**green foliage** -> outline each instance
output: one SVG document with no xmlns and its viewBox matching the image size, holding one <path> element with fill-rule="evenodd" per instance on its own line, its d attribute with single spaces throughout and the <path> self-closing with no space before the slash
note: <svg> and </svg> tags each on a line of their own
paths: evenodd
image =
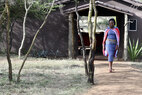
<svg viewBox="0 0 142 95">
<path fill-rule="evenodd" d="M 134 39 L 132 43 L 130 39 L 129 40 L 129 45 L 128 50 L 129 56 L 132 61 L 135 61 L 138 57 L 142 56 L 142 46 L 140 45 L 139 44 L 139 40 L 138 38 L 136 44 L 135 44 Z"/>
<path fill-rule="evenodd" d="M 41 20 L 45 18 L 43 17 L 45 17 L 47 13 L 49 8 L 50 8 L 51 5 L 50 5 L 53 0 L 47 0 L 43 1 L 39 0 L 38 0 L 34 1 L 34 2 L 30 10 L 29 11 L 29 17 L 32 17 L 33 19 L 33 17 L 37 19 L 41 19 Z M 53 9 L 51 10 L 53 11 L 57 8 L 62 6 L 60 5 L 54 5 Z"/>
<path fill-rule="evenodd" d="M 10 14 L 11 22 L 14 20 L 18 19 L 22 19 L 24 15 L 25 11 L 24 6 L 24 1 L 22 0 L 15 0 L 15 2 L 14 3 L 10 5 Z"/>
<path fill-rule="evenodd" d="M 29 11 L 29 17 L 33 17 L 39 19 L 43 19 L 48 11 L 48 10 L 50 7 L 51 6 L 47 3 L 43 3 L 39 1 L 35 1 L 32 6 L 30 10 Z"/>
<path fill-rule="evenodd" d="M 46 13 L 47 13 L 51 3 L 53 0 L 34 0 L 34 2 L 31 8 L 28 13 L 28 17 L 30 17 L 41 20 L 45 17 Z M 9 0 L 10 4 L 10 19 L 11 23 L 14 23 L 17 19 L 19 20 L 23 20 L 23 19 L 25 12 L 24 4 L 24 0 L 14 0 L 12 3 L 11 0 Z M 5 5 L 4 1 L 2 2 L 1 0 L 0 5 L 0 13 L 1 15 L 5 7 Z M 5 22 L 4 22 L 0 25 L 1 29 L 0 32 L 1 30 L 0 37 L 2 33 L 5 29 Z M 60 5 L 55 5 L 54 8 L 53 12 L 56 8 L 60 7 Z M 29 6 L 29 4 L 31 1 L 32 0 L 27 0 L 28 2 L 27 6 Z M 2 19 L 4 19 L 3 21 L 7 19 L 5 17 Z M 11 28 L 13 28 L 12 26 Z"/>
<path fill-rule="evenodd" d="M 28 17 L 36 18 L 37 19 L 41 19 L 45 17 L 46 13 L 47 13 L 50 6 L 51 5 L 49 5 L 52 0 L 47 0 L 44 2 L 40 0 L 34 0 L 34 2 L 30 10 L 29 9 Z M 14 0 L 14 2 L 10 4 L 10 14 L 11 22 L 14 20 L 19 19 L 23 20 L 23 19 L 25 12 L 24 4 L 24 0 Z M 2 3 L 1 1 L 0 6 L 0 14 L 4 9 L 4 5 L 5 7 L 4 2 Z M 29 3 L 26 5 L 29 6 L 31 0 L 27 0 Z M 60 6 L 58 6 L 53 7 L 56 8 Z"/>
</svg>

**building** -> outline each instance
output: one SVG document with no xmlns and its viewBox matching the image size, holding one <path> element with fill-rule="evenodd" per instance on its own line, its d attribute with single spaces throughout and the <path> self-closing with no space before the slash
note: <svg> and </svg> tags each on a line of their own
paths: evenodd
<svg viewBox="0 0 142 95">
<path fill-rule="evenodd" d="M 78 56 L 78 39 L 76 23 L 75 6 L 74 0 L 57 0 L 55 4 L 61 4 L 64 6 L 61 8 L 55 10 L 57 11 L 52 12 L 50 15 L 46 24 L 39 35 L 34 45 L 32 52 L 32 54 L 34 50 L 37 51 L 46 51 L 47 55 L 51 56 L 55 56 L 74 57 Z M 142 3 L 132 0 L 96 0 L 96 5 L 98 12 L 98 16 L 115 16 L 117 21 L 117 26 L 120 30 L 120 45 L 118 58 L 122 58 L 126 60 L 128 56 L 127 53 L 128 42 L 128 38 L 136 40 L 139 38 L 139 39 L 142 44 Z M 28 21 L 29 25 L 27 28 L 28 34 L 27 32 L 26 42 L 23 50 L 28 48 L 31 41 L 36 30 L 39 26 L 41 24 L 37 23 L 41 21 L 36 21 L 36 23 L 35 23 Z M 88 16 L 89 2 L 89 0 L 80 0 L 80 2 L 78 8 L 80 16 Z M 14 31 L 13 41 L 13 45 L 12 49 L 14 52 L 18 52 L 18 47 L 20 46 L 20 42 L 16 42 L 19 41 L 17 40 L 22 38 L 18 35 L 20 35 L 21 31 L 18 31 L 16 34 Z M 97 42 L 101 43 L 103 36 L 104 35 L 98 35 Z M 20 25 L 15 25 L 20 27 Z M 15 28 L 15 32 L 16 30 L 18 28 Z M 100 47 L 98 50 L 101 49 Z"/>
</svg>

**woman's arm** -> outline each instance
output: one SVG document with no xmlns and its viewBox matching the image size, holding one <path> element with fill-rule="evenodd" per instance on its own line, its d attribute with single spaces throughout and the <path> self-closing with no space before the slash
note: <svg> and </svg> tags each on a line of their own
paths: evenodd
<svg viewBox="0 0 142 95">
<path fill-rule="evenodd" d="M 104 33 L 103 42 L 102 47 L 103 45 L 103 52 L 105 49 L 105 44 L 107 36 L 107 34 L 109 30 L 110 29 L 106 29 Z"/>
<path fill-rule="evenodd" d="M 115 29 L 116 32 L 117 44 L 115 49 L 118 50 L 119 46 L 120 38 L 120 32 L 118 28 Z"/>
</svg>

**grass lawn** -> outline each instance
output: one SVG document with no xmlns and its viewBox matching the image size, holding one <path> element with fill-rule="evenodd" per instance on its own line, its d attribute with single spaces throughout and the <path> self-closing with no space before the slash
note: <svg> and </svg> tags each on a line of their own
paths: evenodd
<svg viewBox="0 0 142 95">
<path fill-rule="evenodd" d="M 77 60 L 71 60 L 67 59 L 59 60 L 54 60 L 38 58 L 39 59 L 33 58 L 29 58 L 24 67 L 23 71 L 22 72 L 21 81 L 22 82 L 18 83 L 15 82 L 17 74 L 22 62 L 22 60 L 20 60 L 16 57 L 14 57 L 12 58 L 13 68 L 13 74 L 14 82 L 11 83 L 11 85 L 9 84 L 8 79 L 8 72 L 7 67 L 8 69 L 8 64 L 6 58 L 7 57 L 0 57 L 0 95 L 80 95 L 92 86 L 88 84 L 87 83 L 87 79 L 84 73 L 84 65 L 83 61 Z"/>
</svg>

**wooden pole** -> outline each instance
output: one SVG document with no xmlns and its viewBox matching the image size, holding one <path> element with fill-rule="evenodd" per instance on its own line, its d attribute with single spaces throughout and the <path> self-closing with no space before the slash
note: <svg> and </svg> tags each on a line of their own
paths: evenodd
<svg viewBox="0 0 142 95">
<path fill-rule="evenodd" d="M 69 30 L 68 43 L 68 54 L 69 58 L 73 59 L 74 57 L 75 59 L 75 55 L 74 44 L 74 19 L 73 21 L 74 16 L 73 13 L 70 13 L 69 16 Z"/>
<path fill-rule="evenodd" d="M 124 35 L 124 50 L 123 55 L 125 62 L 127 60 L 128 56 L 128 16 L 129 15 L 125 14 L 125 23 L 124 28 L 125 26 Z"/>
</svg>

